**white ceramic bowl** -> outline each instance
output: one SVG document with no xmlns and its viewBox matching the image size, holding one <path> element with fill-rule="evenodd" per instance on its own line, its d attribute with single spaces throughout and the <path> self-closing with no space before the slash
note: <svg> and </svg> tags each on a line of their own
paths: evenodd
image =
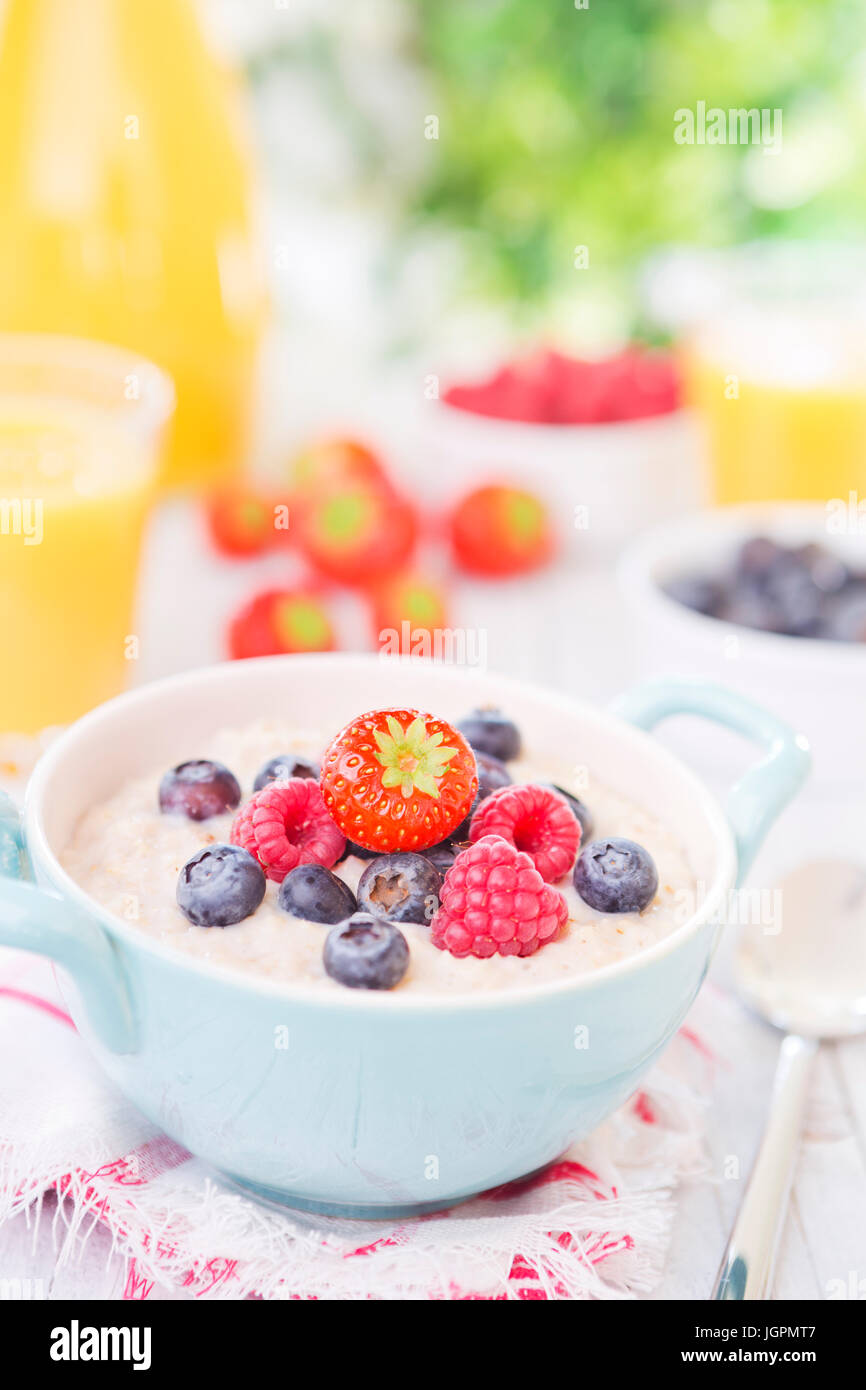
<svg viewBox="0 0 866 1390">
<path fill-rule="evenodd" d="M 698 614 L 667 596 L 660 586 L 680 574 L 719 572 L 743 540 L 760 533 L 787 544 L 818 542 L 866 570 L 866 536 L 834 534 L 828 527 L 829 510 L 822 504 L 766 504 L 726 507 L 700 512 L 657 528 L 631 546 L 621 561 L 620 580 L 632 614 L 638 674 L 675 673 L 717 680 L 774 709 L 808 737 L 813 753 L 812 793 L 847 801 L 861 796 L 866 777 L 866 645 L 764 633 Z"/>
<path fill-rule="evenodd" d="M 658 521 L 702 506 L 707 499 L 705 468 L 694 417 L 684 410 L 641 420 L 594 425 L 561 425 L 514 422 L 476 415 L 439 400 L 425 418 L 424 445 L 440 499 L 444 491 L 455 493 L 494 479 L 505 478 L 532 489 L 548 503 L 567 552 L 576 556 L 606 554 Z"/>
</svg>

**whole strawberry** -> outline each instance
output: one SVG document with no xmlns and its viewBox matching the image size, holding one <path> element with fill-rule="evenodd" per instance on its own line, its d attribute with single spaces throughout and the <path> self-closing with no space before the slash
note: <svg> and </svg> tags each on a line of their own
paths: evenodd
<svg viewBox="0 0 866 1390">
<path fill-rule="evenodd" d="M 466 495 L 453 510 L 449 524 L 451 544 L 455 560 L 459 567 L 470 574 L 493 578 L 504 578 L 531 571 L 547 563 L 554 551 L 554 537 L 545 505 L 531 493 L 505 485 L 493 484 L 478 488 Z"/>
<path fill-rule="evenodd" d="M 302 589 L 267 589 L 253 597 L 234 614 L 228 626 L 227 641 L 229 655 L 233 660 L 260 656 L 333 650 L 337 643 L 328 611 L 316 593 Z"/>
<path fill-rule="evenodd" d="M 479 786 L 474 754 L 463 736 L 442 719 L 414 710 L 392 708 L 368 712 L 351 721 L 333 740 L 323 757 L 321 783 L 325 804 L 341 832 L 354 843 L 378 852 L 422 850 L 445 840 L 467 815 Z"/>
<path fill-rule="evenodd" d="M 207 498 L 204 513 L 208 531 L 213 544 L 220 554 L 233 558 L 245 558 L 258 555 L 275 542 L 275 518 L 273 504 L 250 484 L 238 484 L 217 490 Z"/>
<path fill-rule="evenodd" d="M 389 488 L 364 484 L 324 487 L 300 512 L 296 529 L 299 548 L 311 567 L 320 575 L 344 585 L 366 587 L 404 566 L 414 550 L 417 533 L 417 519 L 414 509 L 407 500 Z"/>
<path fill-rule="evenodd" d="M 384 579 L 371 594 L 372 624 L 374 640 L 379 650 L 402 655 L 436 655 L 437 634 L 443 634 L 450 628 L 447 601 L 441 585 L 421 573 L 404 572 Z"/>
<path fill-rule="evenodd" d="M 387 475 L 380 459 L 369 447 L 359 441 L 348 438 L 333 437 L 317 440 L 309 444 L 291 460 L 289 472 L 291 486 L 297 502 L 301 506 L 325 489 L 335 486 L 346 487 L 354 485 L 389 486 Z"/>
</svg>

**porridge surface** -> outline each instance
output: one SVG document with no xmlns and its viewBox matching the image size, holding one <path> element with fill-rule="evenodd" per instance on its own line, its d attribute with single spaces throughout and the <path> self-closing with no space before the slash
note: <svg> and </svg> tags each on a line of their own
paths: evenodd
<svg viewBox="0 0 866 1390">
<path fill-rule="evenodd" d="M 165 766 L 129 782 L 112 797 L 84 814 L 60 860 L 66 871 L 99 903 L 140 930 L 184 952 L 222 966 L 283 981 L 302 982 L 311 990 L 344 989 L 323 971 L 322 950 L 328 927 L 289 916 L 277 906 L 278 885 L 268 880 L 265 899 L 253 916 L 226 928 L 204 928 L 189 923 L 176 905 L 175 892 L 180 869 L 195 852 L 214 842 L 227 842 L 234 812 L 201 822 L 159 812 L 157 791 Z M 574 892 L 570 875 L 555 885 L 568 901 L 569 921 L 559 940 L 545 945 L 530 957 L 457 958 L 432 945 L 427 926 L 400 924 L 411 952 L 409 968 L 398 989 L 420 995 L 506 989 L 587 972 L 632 955 L 670 933 L 682 920 L 683 894 L 694 895 L 696 884 L 681 844 L 654 816 L 590 778 L 585 791 L 572 787 L 566 770 L 554 762 L 525 757 L 508 764 L 513 782 L 552 781 L 582 798 L 595 818 L 594 837 L 619 836 L 637 841 L 651 853 L 659 873 L 657 896 L 642 913 L 607 915 L 594 911 Z M 261 721 L 241 729 L 224 730 L 189 752 L 189 758 L 210 758 L 224 763 L 238 778 L 244 799 L 251 794 L 254 775 L 269 758 L 286 752 L 319 758 L 329 736 L 295 729 L 274 721 Z M 354 890 L 367 861 L 350 856 L 333 870 Z"/>
</svg>

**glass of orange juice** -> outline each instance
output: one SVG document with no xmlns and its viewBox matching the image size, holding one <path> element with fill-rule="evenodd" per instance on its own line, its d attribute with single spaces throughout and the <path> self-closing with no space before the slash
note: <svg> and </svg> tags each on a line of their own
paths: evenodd
<svg viewBox="0 0 866 1390">
<path fill-rule="evenodd" d="M 715 305 L 693 322 L 684 353 L 686 392 L 705 426 L 717 501 L 724 503 L 781 499 L 816 500 L 866 493 L 866 250 L 807 243 L 774 243 L 730 252 L 716 266 Z"/>
<path fill-rule="evenodd" d="M 866 333 L 836 321 L 799 313 L 772 314 L 749 311 L 704 328 L 693 340 L 685 370 L 688 396 L 706 425 L 716 500 L 721 503 L 780 499 L 817 500 L 866 493 Z"/>
<path fill-rule="evenodd" d="M 133 613 L 142 534 L 154 487 L 164 435 L 175 402 L 172 382 L 161 370 L 132 353 L 101 343 L 44 335 L 0 334 L 0 623 L 5 659 L 0 688 L 0 731 L 31 733 L 75 718 L 123 688 L 137 650 Z"/>
</svg>

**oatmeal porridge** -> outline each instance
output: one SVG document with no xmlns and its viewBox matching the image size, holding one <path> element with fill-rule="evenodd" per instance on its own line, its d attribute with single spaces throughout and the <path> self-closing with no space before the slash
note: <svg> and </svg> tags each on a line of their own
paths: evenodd
<svg viewBox="0 0 866 1390">
<path fill-rule="evenodd" d="M 471 937 L 475 885 L 491 872 L 477 843 L 465 861 L 467 888 L 447 899 L 448 919 L 458 930 L 436 936 L 436 920 L 413 921 L 394 914 L 392 932 L 408 944 L 408 959 L 396 981 L 397 989 L 421 996 L 503 990 L 590 972 L 644 950 L 674 930 L 684 919 L 683 904 L 693 897 L 696 884 L 682 845 L 652 814 L 590 776 L 585 787 L 572 791 L 567 770 L 494 733 L 492 741 L 483 730 L 472 742 L 484 800 L 469 799 L 488 846 L 501 846 L 503 816 L 514 816 L 515 790 L 535 791 L 540 806 L 554 805 L 563 823 L 563 800 L 583 823 L 576 871 L 573 852 L 557 860 L 555 839 L 545 860 L 538 851 L 533 861 L 546 880 L 545 886 L 529 866 L 532 890 L 556 900 L 557 930 L 528 955 L 507 944 L 508 929 L 493 920 L 484 951 L 455 952 L 454 943 Z M 280 788 L 293 760 L 309 761 L 309 787 L 298 794 L 331 805 L 338 821 L 345 760 L 329 754 L 321 773 L 323 802 L 316 773 L 332 731 L 302 730 L 263 719 L 244 728 L 224 730 L 189 753 L 221 768 L 214 804 L 197 803 L 198 820 L 173 801 L 164 766 L 133 780 L 83 815 L 61 859 L 67 872 L 92 898 L 135 930 L 210 964 L 316 990 L 341 990 L 342 984 L 325 967 L 323 947 L 334 927 L 285 911 L 286 883 L 258 852 L 268 877 L 253 863 L 259 889 L 248 915 L 227 925 L 198 925 L 179 907 L 178 878 L 193 856 L 213 846 L 244 845 L 256 854 L 258 843 L 242 837 L 259 834 L 264 816 L 251 815 L 266 766 L 277 758 L 286 764 L 266 786 Z M 351 891 L 330 887 L 349 904 L 345 913 L 369 911 L 371 897 L 351 908 L 363 876 L 388 849 L 343 847 L 342 831 L 332 826 L 316 872 L 329 879 L 328 869 Z M 606 911 L 595 910 L 592 874 L 613 866 L 615 877 L 626 844 L 641 854 L 648 897 L 641 910 L 627 909 L 628 898 L 605 901 Z M 448 765 L 442 742 L 428 730 L 416 764 L 420 800 Z M 466 850 L 468 818 L 461 817 L 460 844 L 426 851 L 443 871 Z M 405 758 L 383 785 L 399 793 Z M 387 768 L 387 731 L 378 738 L 379 763 Z M 400 737 L 413 730 L 393 725 Z M 297 790 L 298 774 L 286 785 Z"/>
</svg>

